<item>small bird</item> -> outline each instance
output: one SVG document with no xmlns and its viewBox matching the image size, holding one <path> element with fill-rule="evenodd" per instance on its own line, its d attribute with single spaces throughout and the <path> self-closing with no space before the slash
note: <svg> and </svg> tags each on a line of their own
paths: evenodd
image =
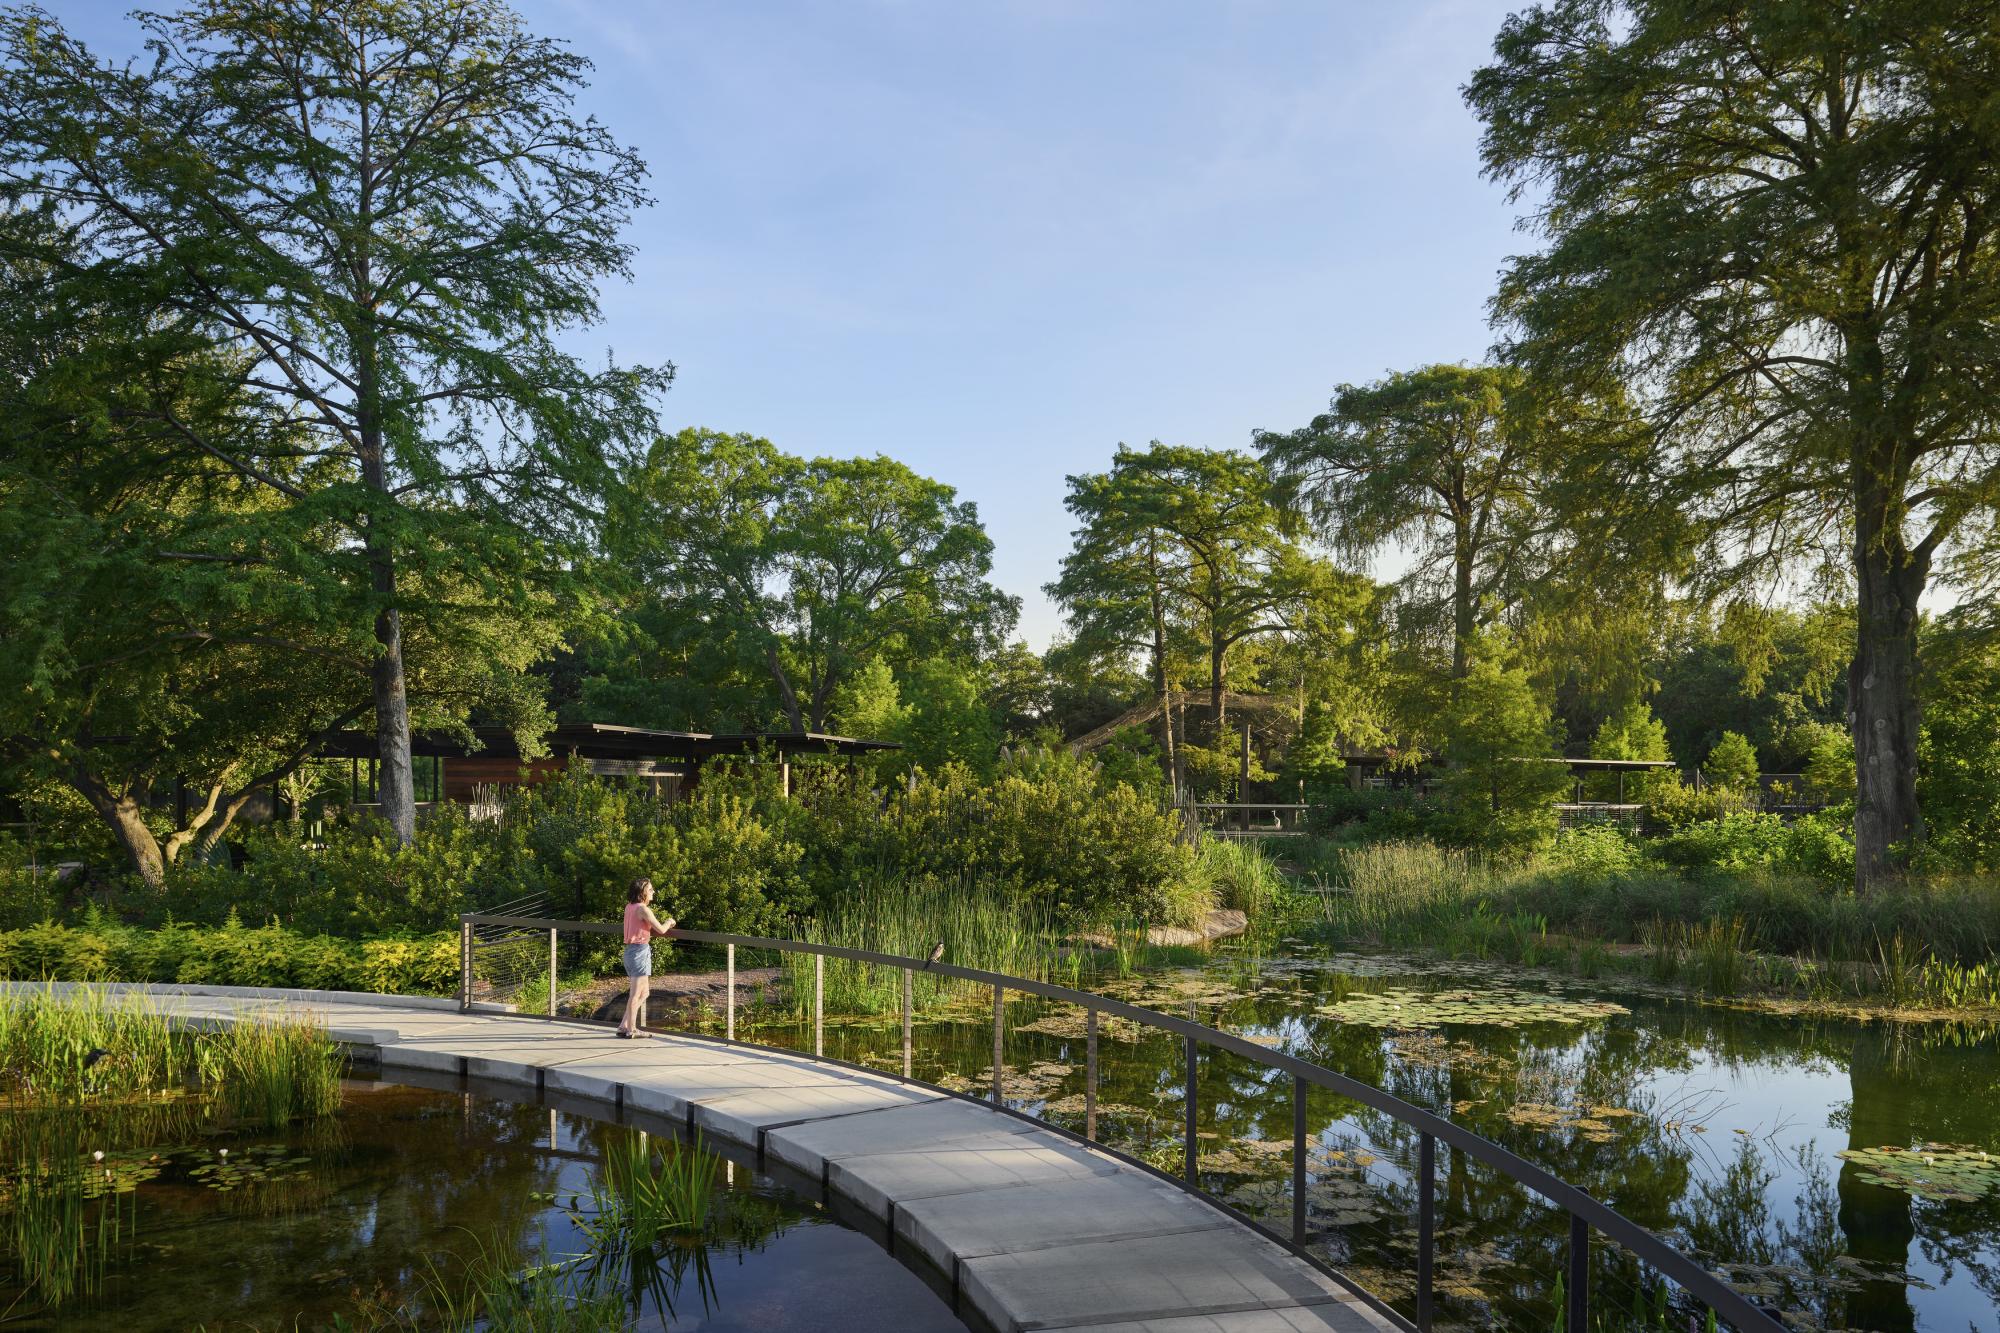
<svg viewBox="0 0 2000 1333">
<path fill-rule="evenodd" d="M 925 964 L 925 971 L 943 959 L 945 951 L 945 942 L 939 941 L 934 945 Z"/>
<path fill-rule="evenodd" d="M 111 1054 L 107 1049 L 94 1047 L 85 1055 L 82 1068 L 88 1070 Z"/>
</svg>

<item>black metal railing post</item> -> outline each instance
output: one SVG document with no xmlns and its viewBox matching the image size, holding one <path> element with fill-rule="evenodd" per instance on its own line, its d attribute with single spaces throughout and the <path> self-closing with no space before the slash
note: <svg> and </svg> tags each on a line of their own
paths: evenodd
<svg viewBox="0 0 2000 1333">
<path fill-rule="evenodd" d="M 913 1050 L 912 1033 L 913 1011 L 913 970 L 905 966 L 902 970 L 901 1034 L 902 1038 L 902 1075 L 906 1080 L 912 1077 L 912 1060 Z"/>
<path fill-rule="evenodd" d="M 1572 1213 L 1570 1217 L 1566 1325 L 1567 1333 L 1588 1333 L 1590 1306 L 1589 1281 L 1589 1249 L 1590 1227 L 1584 1219 Z"/>
<path fill-rule="evenodd" d="M 1086 1009 L 1086 1079 L 1085 1102 L 1085 1138 L 1093 1143 L 1096 1138 L 1096 1108 L 1099 1078 L 1098 1063 L 1098 1013 L 1093 1006 Z"/>
<path fill-rule="evenodd" d="M 1307 1086 L 1303 1078 L 1294 1074 L 1292 1103 L 1293 1119 L 1292 1170 L 1292 1243 L 1299 1247 L 1305 1246 L 1307 1230 Z"/>
<path fill-rule="evenodd" d="M 1004 1104 L 1003 1078 L 1004 1074 L 1004 987 L 996 983 L 993 988 L 993 1059 L 991 1100 L 996 1107 Z"/>
<path fill-rule="evenodd" d="M 1005 1105 L 1005 997 L 1008 990 L 1084 1008 L 1086 1015 L 1085 1141 L 1095 1141 L 1100 1086 L 1098 1031 L 1104 1015 L 1183 1038 L 1187 1072 L 1183 1171 L 1176 1176 L 1116 1148 L 1104 1149 L 1131 1165 L 1173 1181 L 1245 1223 L 1281 1241 L 1284 1230 L 1246 1215 L 1199 1187 L 1199 1050 L 1204 1044 L 1290 1077 L 1294 1085 L 1292 1248 L 1397 1328 L 1416 1331 L 1420 1326 L 1306 1249 L 1309 1222 L 1307 1097 L 1314 1086 L 1388 1116 L 1419 1134 L 1418 1302 L 1420 1319 L 1432 1324 L 1437 1253 L 1436 1154 L 1439 1140 L 1561 1209 L 1571 1218 L 1562 1318 L 1572 1333 L 1588 1333 L 1590 1313 L 1590 1234 L 1594 1230 L 1670 1281 L 1736 1333 L 1784 1333 L 1783 1320 L 1659 1237 L 1543 1168 L 1452 1121 L 1368 1084 L 1241 1035 L 1202 1025 L 1192 1009 L 1185 1020 L 1104 995 L 962 966 L 834 945 L 675 928 L 674 939 L 729 946 L 730 1038 L 733 1034 L 734 946 L 814 955 L 813 1006 L 814 1056 L 824 1057 L 825 960 L 830 957 L 865 966 L 890 966 L 905 971 L 904 1071 L 911 1075 L 912 970 L 922 969 L 994 990 L 994 1068 L 990 1098 L 998 1111 L 1031 1119 L 1041 1118 Z M 468 913 L 461 917 L 459 999 L 462 1010 L 472 1008 L 476 950 L 485 929 L 552 931 L 619 935 L 614 922 L 544 919 L 501 912 Z"/>
<path fill-rule="evenodd" d="M 1197 1135 L 1198 1105 L 1197 1038 L 1190 1032 L 1185 1040 L 1186 1084 L 1184 1137 L 1184 1176 L 1190 1187 L 1198 1187 L 1198 1158 Z"/>
<path fill-rule="evenodd" d="M 1435 1136 L 1426 1132 L 1421 1135 L 1419 1149 L 1418 1232 L 1416 1320 L 1419 1333 L 1431 1333 L 1434 1317 L 1435 1178 L 1436 1143 Z"/>
</svg>

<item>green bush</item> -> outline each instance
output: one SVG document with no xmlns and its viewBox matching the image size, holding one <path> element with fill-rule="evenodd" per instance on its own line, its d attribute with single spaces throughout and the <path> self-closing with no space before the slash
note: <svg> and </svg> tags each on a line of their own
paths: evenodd
<svg viewBox="0 0 2000 1333">
<path fill-rule="evenodd" d="M 1645 858 L 1643 849 L 1619 824 L 1605 823 L 1584 825 L 1561 830 L 1542 862 L 1547 868 L 1560 873 L 1603 876 L 1630 870 L 1642 864 Z"/>
<path fill-rule="evenodd" d="M 1754 791 L 1759 777 L 1759 765 L 1756 749 L 1749 739 L 1738 732 L 1725 730 L 1711 749 L 1702 766 L 1702 774 L 1709 784 L 1728 791 Z"/>
<path fill-rule="evenodd" d="M 457 934 L 355 941 L 300 934 L 280 926 L 244 927 L 232 918 L 219 928 L 205 928 L 171 923 L 157 929 L 134 928 L 93 917 L 74 927 L 50 923 L 0 933 L 0 977 L 17 980 L 119 981 L 347 990 L 405 994 L 451 994 L 457 989 L 459 966 Z"/>
</svg>

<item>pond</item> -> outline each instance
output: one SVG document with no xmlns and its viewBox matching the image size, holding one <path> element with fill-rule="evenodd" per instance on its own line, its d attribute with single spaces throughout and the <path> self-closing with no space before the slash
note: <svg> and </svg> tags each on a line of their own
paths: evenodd
<svg viewBox="0 0 2000 1333">
<path fill-rule="evenodd" d="M 1903 1024 L 1786 1016 L 1711 1003 L 1629 978 L 1603 984 L 1486 963 L 1436 963 L 1389 955 L 1331 954 L 1297 940 L 1265 957 L 1238 947 L 1195 966 L 1095 985 L 1126 1000 L 1246 1035 L 1448 1115 L 1574 1183 L 1693 1254 L 1800 1330 L 1988 1330 L 2000 1328 L 2000 1041 L 1991 1025 Z M 1554 1329 L 1565 1236 L 1562 1217 L 1495 1171 L 1439 1152 L 1441 1326 Z M 1310 1099 L 1309 1215 L 1324 1259 L 1411 1310 L 1417 1137 L 1395 1121 L 1315 1089 Z M 1290 1225 L 1291 1080 L 1245 1059 L 1205 1050 L 1199 1061 L 1199 1162 L 1202 1184 L 1283 1234 Z M 1182 1060 L 1180 1039 L 1107 1020 L 1102 1029 L 1096 1137 L 1176 1175 L 1182 1171 Z M 1082 1011 L 1025 999 L 1008 1002 L 1005 1090 L 1009 1103 L 1081 1132 L 1085 1127 Z M 916 1023 L 914 1075 L 974 1092 L 991 1087 L 991 991 L 973 990 Z M 1686 1328 L 1686 1313 L 1657 1282 L 1602 1244 L 1594 1252 L 1593 1290 L 1606 1328 Z M 827 1017 L 827 1054 L 894 1070 L 902 1061 L 897 1019 Z M 808 1047 L 810 1029 L 771 1005 L 741 1018 L 753 1040 Z"/>
<path fill-rule="evenodd" d="M 543 1107 L 466 1093 L 348 1080 L 338 1115 L 280 1130 L 228 1130 L 203 1117 L 111 1117 L 105 1166 L 130 1192 L 115 1195 L 117 1235 L 93 1250 L 82 1289 L 53 1312 L 35 1313 L 18 1288 L 0 1288 L 0 1321 L 10 1328 L 149 1332 L 153 1330 L 367 1328 L 416 1297 L 434 1311 L 474 1268 L 515 1273 L 589 1251 L 590 1188 L 607 1155 L 640 1132 Z M 816 1200 L 726 1158 L 717 1162 L 705 1224 L 693 1238 L 663 1240 L 647 1264 L 613 1275 L 626 1326 L 683 1330 L 872 1329 L 963 1330 L 939 1295 L 870 1238 L 838 1222 Z M 101 1195 L 85 1207 L 91 1223 L 105 1204 Z"/>
</svg>

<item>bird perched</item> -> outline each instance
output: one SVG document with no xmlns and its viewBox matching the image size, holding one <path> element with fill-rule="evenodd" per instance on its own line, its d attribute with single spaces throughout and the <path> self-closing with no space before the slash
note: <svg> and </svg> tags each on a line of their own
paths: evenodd
<svg viewBox="0 0 2000 1333">
<path fill-rule="evenodd" d="M 110 1052 L 106 1049 L 93 1047 L 83 1059 L 83 1070 L 89 1070 L 97 1063 L 109 1056 Z"/>
<path fill-rule="evenodd" d="M 945 952 L 945 942 L 939 941 L 932 949 L 925 964 L 925 970 L 942 960 Z"/>
</svg>

